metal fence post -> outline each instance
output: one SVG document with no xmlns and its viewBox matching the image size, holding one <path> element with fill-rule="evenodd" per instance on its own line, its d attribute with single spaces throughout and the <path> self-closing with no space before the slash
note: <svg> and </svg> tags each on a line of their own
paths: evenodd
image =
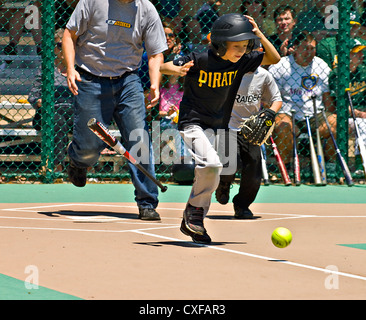
<svg viewBox="0 0 366 320">
<path fill-rule="evenodd" d="M 350 16 L 351 0 L 338 0 L 339 12 L 339 29 L 337 35 L 337 54 L 338 58 L 337 93 L 337 143 L 342 154 L 348 163 L 348 110 L 348 105 L 344 90 L 349 87 L 350 71 L 349 67 L 350 47 Z M 337 170 L 338 176 L 341 176 L 341 169 L 339 164 L 337 162 Z"/>
<path fill-rule="evenodd" d="M 52 183 L 54 175 L 54 134 L 54 62 L 55 58 L 54 54 L 55 10 L 55 4 L 54 0 L 44 0 L 42 6 L 42 164 L 44 179 L 44 183 Z"/>
</svg>

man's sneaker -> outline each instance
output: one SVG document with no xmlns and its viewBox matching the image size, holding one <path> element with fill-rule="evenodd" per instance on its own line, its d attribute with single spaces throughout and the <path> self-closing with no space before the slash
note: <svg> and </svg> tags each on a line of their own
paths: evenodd
<svg viewBox="0 0 366 320">
<path fill-rule="evenodd" d="M 363 176 L 364 174 L 364 170 L 363 169 L 359 169 L 357 170 L 353 173 L 357 176 Z"/>
<path fill-rule="evenodd" d="M 231 184 L 230 182 L 222 182 L 220 181 L 219 185 L 216 190 L 215 193 L 215 195 L 216 199 L 219 203 L 224 205 L 228 203 L 229 199 L 230 190 Z"/>
<path fill-rule="evenodd" d="M 140 208 L 139 206 L 139 219 L 144 220 L 161 220 L 159 215 L 156 211 L 155 209 L 151 208 Z"/>
<path fill-rule="evenodd" d="M 186 226 L 185 220 L 183 218 L 180 229 L 182 233 L 188 236 L 190 236 L 195 243 L 204 244 L 209 244 L 211 243 L 211 239 L 209 235 L 208 235 L 206 231 L 201 235 L 190 231 Z"/>
<path fill-rule="evenodd" d="M 203 235 L 204 235 L 206 231 L 204 227 L 203 221 L 204 217 L 204 209 L 201 207 L 193 207 L 192 205 L 188 204 L 187 204 L 186 208 L 183 213 L 183 220 L 187 229 L 191 232 L 196 234 Z"/>
<path fill-rule="evenodd" d="M 81 168 L 74 166 L 70 161 L 67 172 L 68 172 L 69 181 L 74 185 L 78 187 L 84 187 L 86 184 L 86 180 L 87 168 Z"/>
<path fill-rule="evenodd" d="M 238 206 L 234 205 L 234 209 L 235 215 L 234 213 L 234 218 L 239 219 L 253 219 L 253 214 L 249 208 L 241 208 Z"/>
<path fill-rule="evenodd" d="M 356 155 L 355 158 L 355 172 L 354 172 L 356 176 L 362 176 L 364 175 L 364 171 L 362 159 L 361 155 Z"/>
</svg>

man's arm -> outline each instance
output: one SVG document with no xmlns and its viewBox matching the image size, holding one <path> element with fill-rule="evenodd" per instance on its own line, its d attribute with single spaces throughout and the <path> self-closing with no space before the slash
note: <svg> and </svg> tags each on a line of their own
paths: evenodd
<svg viewBox="0 0 366 320">
<path fill-rule="evenodd" d="M 75 54 L 76 42 L 78 37 L 75 31 L 70 30 L 66 28 L 63 35 L 62 44 L 63 53 L 66 65 L 67 71 L 67 80 L 68 86 L 70 90 L 74 95 L 78 95 L 78 88 L 75 81 L 81 81 L 80 75 L 75 69 Z"/>
<path fill-rule="evenodd" d="M 153 55 L 148 57 L 149 74 L 151 86 L 150 87 L 150 102 L 147 106 L 148 109 L 151 108 L 157 104 L 159 100 L 160 94 L 159 89 L 161 78 L 160 67 L 163 63 L 164 61 L 164 57 L 162 53 L 158 53 L 160 54 Z"/>
</svg>

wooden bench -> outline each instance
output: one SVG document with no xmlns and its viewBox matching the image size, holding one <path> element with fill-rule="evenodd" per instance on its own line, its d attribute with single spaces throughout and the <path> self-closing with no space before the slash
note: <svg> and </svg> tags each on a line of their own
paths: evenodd
<svg viewBox="0 0 366 320">
<path fill-rule="evenodd" d="M 0 55 L 0 60 L 3 61 L 25 61 L 29 60 L 34 61 L 41 61 L 41 56 L 35 55 Z"/>
<path fill-rule="evenodd" d="M 28 128 L 0 128 L 0 137 L 10 137 L 11 139 L 7 141 L 0 142 L 0 148 L 4 148 L 27 144 L 34 143 L 40 143 L 42 138 L 41 133 L 34 129 Z M 41 155 L 23 154 L 6 154 L 3 152 L 1 152 L 0 157 L 0 162 L 41 162 Z M 117 174 L 125 163 L 125 159 L 122 155 L 118 154 L 102 154 L 99 159 L 99 163 L 113 162 L 113 172 Z M 116 136 L 120 136 L 119 130 L 110 130 Z M 66 162 L 68 159 L 66 156 Z"/>
</svg>

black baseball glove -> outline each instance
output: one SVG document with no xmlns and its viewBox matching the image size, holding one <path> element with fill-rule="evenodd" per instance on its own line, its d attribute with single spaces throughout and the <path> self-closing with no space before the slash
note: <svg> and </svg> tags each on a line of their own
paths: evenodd
<svg viewBox="0 0 366 320">
<path fill-rule="evenodd" d="M 274 126 L 275 122 L 274 122 L 276 114 L 273 110 L 269 109 L 264 109 L 254 114 L 248 119 L 243 122 L 241 129 L 241 133 L 248 142 L 253 145 L 262 145 L 269 137 L 272 133 Z"/>
</svg>

